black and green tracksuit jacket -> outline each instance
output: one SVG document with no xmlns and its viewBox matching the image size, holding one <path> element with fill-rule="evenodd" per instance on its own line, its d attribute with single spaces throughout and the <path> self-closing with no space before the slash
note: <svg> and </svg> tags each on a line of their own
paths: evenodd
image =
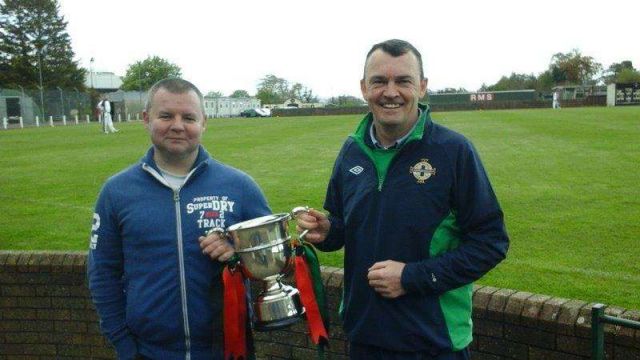
<svg viewBox="0 0 640 360">
<path fill-rule="evenodd" d="M 344 327 L 349 341 L 400 351 L 443 353 L 464 349 L 472 341 L 472 284 L 505 258 L 509 242 L 503 220 L 503 214 L 479 157 L 472 144 L 462 135 L 432 122 L 428 106 L 420 105 L 422 112 L 414 131 L 399 150 L 373 149 L 369 134 L 373 114 L 367 115 L 354 133 L 345 142 L 336 160 L 325 200 L 325 208 L 330 214 L 331 229 L 326 240 L 317 246 L 321 251 L 332 251 L 344 247 Z M 367 269 L 375 263 L 383 260 L 392 260 L 406 263 L 402 276 L 402 285 L 408 293 L 395 299 L 384 299 L 367 284 Z M 385 151 L 394 152 L 390 157 Z"/>
</svg>

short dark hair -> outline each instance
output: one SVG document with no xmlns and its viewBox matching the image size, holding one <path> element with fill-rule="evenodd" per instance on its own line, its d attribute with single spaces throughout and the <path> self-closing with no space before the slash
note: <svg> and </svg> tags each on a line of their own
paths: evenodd
<svg viewBox="0 0 640 360">
<path fill-rule="evenodd" d="M 145 112 L 149 113 L 152 105 L 153 98 L 159 89 L 164 89 L 174 94 L 183 94 L 193 90 L 196 93 L 199 99 L 203 118 L 207 118 L 204 107 L 204 98 L 201 92 L 195 85 L 188 81 L 180 78 L 166 78 L 157 82 L 149 89 L 145 106 Z"/>
<path fill-rule="evenodd" d="M 420 72 L 421 79 L 424 79 L 424 75 L 422 59 L 420 52 L 416 49 L 413 45 L 406 41 L 397 39 L 391 39 L 383 42 L 378 43 L 374 45 L 367 54 L 365 61 L 365 72 L 366 70 L 366 64 L 372 53 L 380 48 L 384 52 L 394 57 L 398 57 L 403 55 L 411 51 L 416 57 L 418 61 Z M 363 79 L 366 77 L 363 71 Z"/>
</svg>

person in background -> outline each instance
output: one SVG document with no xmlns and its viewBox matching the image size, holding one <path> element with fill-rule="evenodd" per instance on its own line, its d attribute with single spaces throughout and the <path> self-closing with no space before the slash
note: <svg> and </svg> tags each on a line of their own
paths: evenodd
<svg viewBox="0 0 640 360">
<path fill-rule="evenodd" d="M 98 104 L 98 108 L 100 112 L 100 115 L 102 119 L 103 130 L 105 134 L 118 132 L 119 130 L 114 127 L 111 112 L 111 103 L 106 97 L 102 97 L 101 101 Z"/>
<path fill-rule="evenodd" d="M 560 109 L 560 101 L 559 103 L 560 96 L 560 92 L 557 88 L 553 93 L 552 108 L 555 109 Z"/>
</svg>

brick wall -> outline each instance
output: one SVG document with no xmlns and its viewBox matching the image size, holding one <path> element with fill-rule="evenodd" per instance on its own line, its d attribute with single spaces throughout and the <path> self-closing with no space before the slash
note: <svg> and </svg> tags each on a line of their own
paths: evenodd
<svg viewBox="0 0 640 360">
<path fill-rule="evenodd" d="M 86 253 L 40 252 L 12 252 L 0 251 L 0 359 L 51 359 L 76 358 L 113 359 L 116 354 L 108 347 L 97 326 L 98 320 L 85 283 L 85 275 Z"/>
<path fill-rule="evenodd" d="M 85 281 L 86 256 L 84 252 L 18 252 L 0 251 L 0 359 L 114 359 L 115 354 L 99 332 L 95 310 L 91 303 Z M 471 346 L 474 359 L 487 360 L 504 359 L 587 360 L 590 355 L 590 310 L 592 305 L 578 300 L 556 298 L 544 295 L 490 287 L 475 287 L 474 292 L 474 341 Z M 315 357 L 315 350 L 306 335 L 305 323 L 298 323 L 287 330 L 255 334 L 259 359 L 303 359 Z M 326 285 L 331 317 L 331 339 L 327 359 L 346 359 L 347 345 L 336 313 L 340 298 L 343 274 L 341 269 L 323 268 L 323 278 Z M 606 342 L 607 358 L 615 360 L 640 359 L 640 330 L 606 325 Z M 640 311 L 610 306 L 605 313 L 640 321 Z"/>
</svg>

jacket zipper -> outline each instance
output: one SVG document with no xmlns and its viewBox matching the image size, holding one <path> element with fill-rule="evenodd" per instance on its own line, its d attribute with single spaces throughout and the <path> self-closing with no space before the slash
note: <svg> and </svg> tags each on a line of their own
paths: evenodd
<svg viewBox="0 0 640 360">
<path fill-rule="evenodd" d="M 186 279 L 184 263 L 184 257 L 181 220 L 180 198 L 179 194 L 180 188 L 174 190 L 174 196 L 173 196 L 176 214 L 176 220 L 177 242 L 179 261 L 180 283 L 180 288 L 183 313 L 183 323 L 185 334 L 185 344 L 186 350 L 185 359 L 190 360 L 190 330 L 188 318 L 187 292 L 186 289 Z"/>
<path fill-rule="evenodd" d="M 390 162 L 385 176 L 384 178 L 380 178 L 378 175 L 377 167 L 375 162 L 372 158 L 371 160 L 374 164 L 374 168 L 376 168 L 376 174 L 378 177 L 378 191 L 381 192 L 382 190 L 383 185 L 386 178 L 390 173 L 391 168 L 400 156 L 405 150 L 406 146 L 408 146 L 416 140 L 410 140 L 402 146 L 394 156 Z"/>
<path fill-rule="evenodd" d="M 161 183 L 170 188 L 173 192 L 173 196 L 176 218 L 176 224 L 177 244 L 179 260 L 180 290 L 183 315 L 183 323 L 185 335 L 185 360 L 191 360 L 190 348 L 191 346 L 190 337 L 190 330 L 188 318 L 187 292 L 186 287 L 186 274 L 184 264 L 184 257 L 182 231 L 180 201 L 180 197 L 179 193 L 182 188 L 174 189 L 167 183 L 163 176 L 145 163 L 143 163 L 142 167 Z M 192 171 L 188 173 L 184 181 L 183 186 L 184 186 L 196 170 L 201 165 L 197 165 Z"/>
</svg>

